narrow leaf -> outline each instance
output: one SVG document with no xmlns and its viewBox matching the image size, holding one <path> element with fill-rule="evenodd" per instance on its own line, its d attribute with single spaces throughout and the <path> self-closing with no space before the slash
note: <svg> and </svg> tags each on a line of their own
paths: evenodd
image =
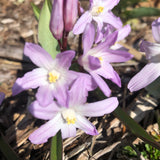
<svg viewBox="0 0 160 160">
<path fill-rule="evenodd" d="M 156 98 L 160 98 L 160 77 L 157 78 L 157 79 L 145 88 L 148 92 L 148 93 Z"/>
<path fill-rule="evenodd" d="M 45 0 L 45 1 L 42 8 L 39 19 L 38 32 L 38 40 L 41 45 L 52 57 L 53 58 L 57 57 L 56 56 L 59 52 L 58 44 L 57 40 L 53 37 L 51 32 L 50 31 L 49 26 L 51 14 L 50 3 L 51 3 L 50 0 Z"/>
<path fill-rule="evenodd" d="M 138 18 L 148 16 L 160 16 L 160 9 L 148 7 L 139 7 L 141 8 L 137 8 L 130 11 L 125 11 L 124 13 L 124 17 L 125 15 L 127 19 L 134 18 Z"/>
<path fill-rule="evenodd" d="M 119 118 L 132 132 L 134 134 L 140 138 L 147 143 L 160 150 L 160 144 L 155 141 L 140 125 L 136 122 L 124 111 L 119 107 L 112 113 L 116 114 L 114 115 Z"/>
<path fill-rule="evenodd" d="M 62 160 L 62 149 L 63 151 L 62 142 L 61 131 L 60 131 L 52 138 L 51 147 L 51 155 L 50 159 L 53 160 Z"/>
<path fill-rule="evenodd" d="M 0 133 L 0 150 L 7 160 L 18 160 L 19 159 L 16 154 L 10 146 L 1 132 Z"/>
<path fill-rule="evenodd" d="M 37 20 L 39 20 L 40 10 L 32 1 L 31 4 L 31 5 L 35 16 Z"/>
</svg>

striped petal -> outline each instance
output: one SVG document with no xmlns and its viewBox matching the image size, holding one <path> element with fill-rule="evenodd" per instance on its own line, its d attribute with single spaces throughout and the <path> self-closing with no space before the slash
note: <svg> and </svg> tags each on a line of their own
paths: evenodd
<svg viewBox="0 0 160 160">
<path fill-rule="evenodd" d="M 77 113 L 78 111 L 81 115 L 89 117 L 97 117 L 105 115 L 103 114 L 108 114 L 115 110 L 118 106 L 119 103 L 116 97 L 110 97 L 112 98 L 108 98 L 104 100 L 92 103 L 87 103 L 83 105 L 77 107 Z"/>
<path fill-rule="evenodd" d="M 160 76 L 160 63 L 150 63 L 148 64 L 138 73 L 131 79 L 128 85 L 128 88 L 131 92 L 140 90 L 141 89 L 145 87 L 151 83 L 157 78 Z"/>
<path fill-rule="evenodd" d="M 83 130 L 86 134 L 93 135 L 97 135 L 98 133 L 94 125 L 84 117 L 80 115 L 77 114 L 76 117 L 76 123 L 73 125 L 77 126 L 75 127 L 80 129 Z"/>
<path fill-rule="evenodd" d="M 48 52 L 43 49 L 43 48 L 36 44 L 30 43 L 26 43 L 24 47 L 24 54 L 29 57 L 34 64 L 35 64 L 39 67 L 40 67 L 44 68 L 48 70 L 52 69 L 54 61 Z"/>
<path fill-rule="evenodd" d="M 55 118 L 49 121 L 36 130 L 29 136 L 29 140 L 34 144 L 41 144 L 47 142 L 50 137 L 52 137 L 61 129 L 62 123 L 61 115 L 59 114 L 57 114 Z"/>
</svg>

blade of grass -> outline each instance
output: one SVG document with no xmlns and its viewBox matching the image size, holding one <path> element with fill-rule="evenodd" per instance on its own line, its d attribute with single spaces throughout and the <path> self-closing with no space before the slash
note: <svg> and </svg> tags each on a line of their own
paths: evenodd
<svg viewBox="0 0 160 160">
<path fill-rule="evenodd" d="M 0 131 L 0 150 L 7 160 L 18 160 L 19 159 L 14 151 L 8 143 L 2 133 Z"/>
<path fill-rule="evenodd" d="M 121 122 L 123 122 L 132 132 L 134 134 L 141 139 L 147 143 L 151 145 L 159 150 L 160 150 L 160 144 L 155 141 L 140 125 L 135 121 L 124 111 L 120 107 L 116 107 L 118 108 L 113 112 L 115 116 L 119 118 Z"/>
</svg>

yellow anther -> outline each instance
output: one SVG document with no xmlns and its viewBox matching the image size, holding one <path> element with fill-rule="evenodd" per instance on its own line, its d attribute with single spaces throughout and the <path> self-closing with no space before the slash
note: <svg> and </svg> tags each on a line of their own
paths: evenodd
<svg viewBox="0 0 160 160">
<path fill-rule="evenodd" d="M 103 58 L 102 57 L 98 57 L 98 59 L 101 61 L 99 62 L 103 61 Z"/>
<path fill-rule="evenodd" d="M 50 83 L 54 83 L 58 80 L 59 76 L 60 75 L 54 74 L 53 75 L 50 71 L 49 74 L 47 75 L 49 75 L 48 79 Z"/>
<path fill-rule="evenodd" d="M 71 124 L 75 124 L 76 120 L 76 118 L 71 118 L 67 117 L 66 120 L 68 125 Z"/>
<path fill-rule="evenodd" d="M 99 6 L 97 10 L 98 15 L 99 14 L 103 12 L 104 8 L 105 7 Z"/>
<path fill-rule="evenodd" d="M 71 124 L 75 124 L 76 120 L 75 111 L 72 109 L 66 109 L 62 111 L 62 115 L 64 119 L 67 123 L 68 125 Z"/>
<path fill-rule="evenodd" d="M 91 9 L 91 14 L 94 16 L 99 16 L 99 14 L 103 12 L 104 8 L 105 7 L 99 6 L 93 6 L 92 11 Z"/>
</svg>

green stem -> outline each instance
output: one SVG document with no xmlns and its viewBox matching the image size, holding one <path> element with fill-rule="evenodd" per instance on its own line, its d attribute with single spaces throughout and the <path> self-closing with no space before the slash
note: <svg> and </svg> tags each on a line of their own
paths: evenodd
<svg viewBox="0 0 160 160">
<path fill-rule="evenodd" d="M 53 160 L 62 160 L 63 148 L 63 143 L 61 135 L 61 131 L 60 131 L 52 138 L 51 143 L 51 152 L 50 159 Z"/>
</svg>

